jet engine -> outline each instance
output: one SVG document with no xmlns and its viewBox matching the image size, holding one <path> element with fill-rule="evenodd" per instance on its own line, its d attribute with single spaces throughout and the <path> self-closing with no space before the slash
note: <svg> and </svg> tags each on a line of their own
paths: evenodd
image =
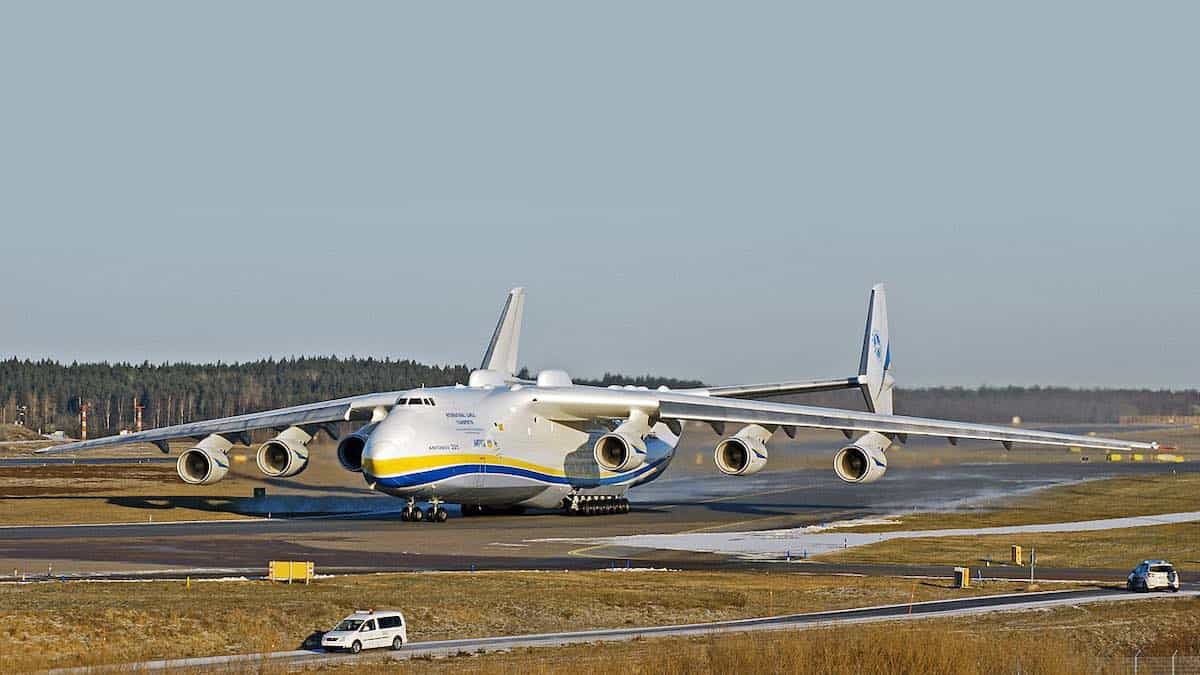
<svg viewBox="0 0 1200 675">
<path fill-rule="evenodd" d="M 312 438 L 310 434 L 298 427 L 292 426 L 261 445 L 257 453 L 256 459 L 258 467 L 263 474 L 270 477 L 290 477 L 299 474 L 307 467 L 309 456 L 307 444 Z"/>
<path fill-rule="evenodd" d="M 852 444 L 841 448 L 834 458 L 834 467 L 836 475 L 844 482 L 858 484 L 875 482 L 884 476 L 887 468 L 886 450 L 892 442 L 885 436 L 877 432 L 869 432 L 858 439 Z"/>
<path fill-rule="evenodd" d="M 367 440 L 376 427 L 378 423 L 374 422 L 364 426 L 342 439 L 337 446 L 337 456 L 340 463 L 346 470 L 357 473 L 362 471 L 362 456 Z"/>
<path fill-rule="evenodd" d="M 644 412 L 635 410 L 631 414 L 629 418 L 612 431 L 601 436 L 594 444 L 594 456 L 598 465 L 606 470 L 614 472 L 626 472 L 637 468 L 645 462 L 647 451 L 644 438 L 650 431 L 648 417 Z"/>
<path fill-rule="evenodd" d="M 196 446 L 187 450 L 181 454 L 177 462 L 177 473 L 184 482 L 195 485 L 208 485 L 221 480 L 229 471 L 229 459 L 227 453 L 232 444 L 221 436 L 214 434 L 207 437 Z"/>
<path fill-rule="evenodd" d="M 726 475 L 743 476 L 755 474 L 765 467 L 768 457 L 766 443 L 772 433 L 760 425 L 749 425 L 733 436 L 719 441 L 714 450 L 714 461 L 719 471 Z"/>
</svg>

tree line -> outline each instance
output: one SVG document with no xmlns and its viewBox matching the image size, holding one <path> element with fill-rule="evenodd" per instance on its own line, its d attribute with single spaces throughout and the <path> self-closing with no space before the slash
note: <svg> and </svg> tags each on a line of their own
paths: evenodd
<svg viewBox="0 0 1200 675">
<path fill-rule="evenodd" d="M 165 363 L 61 363 L 51 360 L 32 361 L 13 358 L 0 362 L 0 422 L 15 422 L 19 408 L 25 407 L 26 425 L 32 428 L 79 434 L 81 403 L 88 407 L 89 436 L 95 437 L 135 428 L 135 408 L 141 406 L 144 429 L 290 406 L 371 392 L 466 383 L 471 368 L 467 365 L 429 365 L 407 360 L 327 356 L 268 359 L 243 363 Z M 905 414 L 984 422 L 1006 422 L 1017 415 L 1027 422 L 1115 423 L 1121 415 L 1173 415 L 1200 414 L 1200 390 L 1075 389 L 1056 387 L 985 387 L 976 389 L 960 388 L 898 389 L 896 396 L 897 410 Z M 608 372 L 600 379 L 575 381 L 595 385 L 631 384 L 636 386 L 681 388 L 702 386 L 701 381 L 649 375 L 631 376 Z M 792 397 L 796 402 L 862 408 L 862 397 L 854 390 Z M 518 375 L 529 378 L 533 374 L 526 368 Z"/>
<path fill-rule="evenodd" d="M 466 365 L 428 365 L 409 360 L 327 356 L 268 359 L 243 363 L 194 364 L 190 363 L 61 363 L 51 360 L 32 361 L 13 358 L 0 362 L 0 422 L 13 423 L 22 407 L 28 428 L 64 431 L 72 436 L 80 433 L 80 406 L 87 406 L 89 438 L 135 429 L 136 408 L 140 406 L 144 429 L 265 410 L 373 392 L 466 383 L 471 369 Z M 607 373 L 602 380 L 580 382 L 606 385 L 616 383 L 655 387 L 663 385 L 674 387 L 700 386 L 701 382 L 643 375 L 636 378 Z M 520 375 L 530 377 L 526 369 Z"/>
</svg>

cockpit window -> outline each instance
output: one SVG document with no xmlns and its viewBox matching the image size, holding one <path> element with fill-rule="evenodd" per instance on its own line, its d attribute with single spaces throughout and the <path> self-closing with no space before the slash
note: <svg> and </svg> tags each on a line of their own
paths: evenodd
<svg viewBox="0 0 1200 675">
<path fill-rule="evenodd" d="M 433 399 L 429 398 L 401 398 L 397 400 L 396 405 L 423 405 L 434 406 L 435 404 Z"/>
</svg>

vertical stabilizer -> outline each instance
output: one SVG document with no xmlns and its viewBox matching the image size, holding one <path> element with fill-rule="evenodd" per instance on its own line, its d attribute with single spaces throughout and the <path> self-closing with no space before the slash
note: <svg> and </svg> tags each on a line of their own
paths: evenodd
<svg viewBox="0 0 1200 675">
<path fill-rule="evenodd" d="M 519 287 L 510 291 L 502 312 L 481 365 L 481 369 L 498 372 L 508 376 L 514 375 L 517 369 L 518 351 L 524 300 L 524 289 Z"/>
<path fill-rule="evenodd" d="M 872 288 L 859 371 L 859 382 L 870 411 L 885 414 L 893 414 L 893 389 L 895 381 L 890 372 L 892 358 L 888 327 L 885 288 L 883 284 L 877 284 Z"/>
</svg>

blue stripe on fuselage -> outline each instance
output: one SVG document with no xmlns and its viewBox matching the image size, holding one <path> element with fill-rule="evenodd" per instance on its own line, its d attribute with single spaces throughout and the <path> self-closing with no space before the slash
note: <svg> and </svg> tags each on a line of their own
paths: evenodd
<svg viewBox="0 0 1200 675">
<path fill-rule="evenodd" d="M 555 484 L 585 486 L 618 484 L 635 479 L 657 468 L 664 462 L 660 461 L 655 463 L 645 465 L 634 471 L 624 474 L 606 477 L 556 476 L 523 468 L 496 464 L 487 464 L 485 470 L 480 470 L 481 465 L 473 463 L 456 465 L 398 476 L 381 478 L 367 475 L 367 480 L 386 488 L 407 488 L 448 479 L 453 477 L 476 474 L 485 476 L 502 474 L 523 477 L 546 483 Z"/>
<path fill-rule="evenodd" d="M 658 450 L 647 454 L 657 456 L 650 462 L 628 473 L 603 477 L 575 476 L 557 476 L 524 468 L 500 464 L 465 463 L 390 477 L 377 477 L 364 473 L 364 479 L 383 488 L 411 488 L 455 477 L 469 475 L 509 475 L 532 479 L 545 483 L 586 487 L 620 484 L 642 478 L 647 481 L 657 477 L 648 475 L 657 469 L 664 469 L 674 455 L 674 447 L 660 440 L 647 438 L 648 450 Z"/>
</svg>

